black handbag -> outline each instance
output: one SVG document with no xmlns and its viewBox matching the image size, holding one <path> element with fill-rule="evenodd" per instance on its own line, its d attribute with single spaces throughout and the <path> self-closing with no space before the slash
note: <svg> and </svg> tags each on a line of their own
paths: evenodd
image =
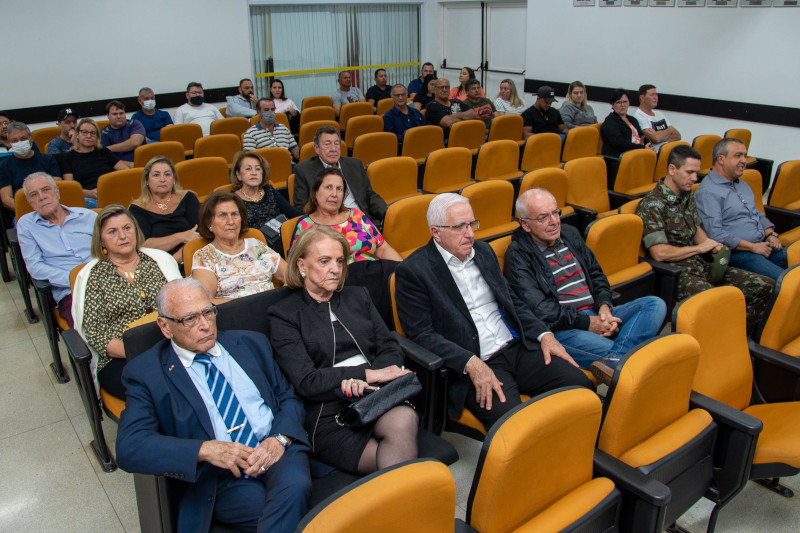
<svg viewBox="0 0 800 533">
<path fill-rule="evenodd" d="M 342 409 L 335 417 L 337 424 L 355 429 L 370 425 L 391 409 L 403 403 L 408 403 L 413 409 L 413 406 L 407 401 L 422 392 L 422 386 L 414 373 L 408 373 L 369 393 Z"/>
</svg>

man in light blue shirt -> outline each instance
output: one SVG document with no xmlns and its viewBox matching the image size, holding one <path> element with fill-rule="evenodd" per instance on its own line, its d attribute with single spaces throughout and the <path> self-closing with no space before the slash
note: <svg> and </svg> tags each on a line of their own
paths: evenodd
<svg viewBox="0 0 800 533">
<path fill-rule="evenodd" d="M 239 88 L 239 94 L 232 96 L 226 97 L 227 108 L 226 113 L 226 117 L 244 117 L 249 119 L 257 114 L 257 104 L 258 100 L 254 93 L 254 86 L 252 80 L 244 78 L 240 81 Z"/>
<path fill-rule="evenodd" d="M 713 165 L 711 171 L 701 183 L 695 195 L 697 209 L 703 228 L 711 239 L 726 245 L 731 251 L 729 265 L 777 279 L 787 266 L 787 257 L 773 224 L 756 207 L 754 194 L 748 185 L 740 179 L 746 167 L 747 147 L 738 139 L 726 138 L 715 144 L 712 153 Z"/>
<path fill-rule="evenodd" d="M 17 221 L 17 232 L 23 257 L 28 271 L 33 278 L 49 281 L 52 287 L 52 294 L 58 305 L 59 314 L 73 327 L 73 321 L 71 312 L 72 302 L 69 278 L 71 269 L 91 259 L 90 248 L 93 229 L 97 214 L 93 210 L 77 207 L 65 207 L 59 203 L 60 195 L 54 180 L 49 174 L 42 172 L 30 174 L 23 182 L 23 189 L 28 200 L 34 211 L 23 216 Z"/>
</svg>

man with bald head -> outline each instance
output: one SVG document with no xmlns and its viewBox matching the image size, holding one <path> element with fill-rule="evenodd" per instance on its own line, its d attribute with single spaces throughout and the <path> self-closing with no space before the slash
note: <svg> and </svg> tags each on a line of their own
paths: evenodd
<svg viewBox="0 0 800 533">
<path fill-rule="evenodd" d="M 218 311 L 205 287 L 194 278 L 181 278 L 167 283 L 157 294 L 158 324 L 165 338 L 150 349 L 129 361 L 123 372 L 123 383 L 127 391 L 126 407 L 121 416 L 116 447 L 119 467 L 129 472 L 166 476 L 179 480 L 177 531 L 208 531 L 212 520 L 239 531 L 293 531 L 307 510 L 311 486 L 308 457 L 308 439 L 303 427 L 304 411 L 302 404 L 274 361 L 268 340 L 263 334 L 247 331 L 217 331 L 216 318 Z"/>
<path fill-rule="evenodd" d="M 594 361 L 603 361 L 610 367 L 615 366 L 621 356 L 640 343 L 658 334 L 666 313 L 666 305 L 659 297 L 646 296 L 618 306 L 613 305 L 611 288 L 597 260 L 574 227 L 560 224 L 561 212 L 553 195 L 545 189 L 535 188 L 520 195 L 516 204 L 521 226 L 512 234 L 512 241 L 505 254 L 505 273 L 509 283 L 519 297 L 537 317 L 546 324 L 581 368 L 588 369 Z"/>
<path fill-rule="evenodd" d="M 496 256 L 488 244 L 474 239 L 479 226 L 468 199 L 455 193 L 444 193 L 433 199 L 426 215 L 432 237 L 428 244 L 414 252 L 396 268 L 397 310 L 402 328 L 412 340 L 441 357 L 454 375 L 448 386 L 448 416 L 460 417 L 465 407 L 489 429 L 501 416 L 520 403 L 520 393 L 534 396 L 559 387 L 592 385 L 553 334 L 516 296 L 503 277 Z"/>
</svg>

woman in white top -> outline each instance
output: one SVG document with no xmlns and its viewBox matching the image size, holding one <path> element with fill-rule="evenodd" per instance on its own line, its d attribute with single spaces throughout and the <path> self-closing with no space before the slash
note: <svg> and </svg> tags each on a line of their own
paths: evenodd
<svg viewBox="0 0 800 533">
<path fill-rule="evenodd" d="M 286 99 L 283 82 L 279 79 L 275 79 L 270 86 L 271 95 L 276 107 L 276 112 L 281 112 L 285 113 L 289 116 L 292 117 L 298 114 L 299 110 L 294 102 L 290 99 Z"/>
<path fill-rule="evenodd" d="M 566 101 L 560 109 L 561 117 L 569 130 L 577 126 L 586 126 L 598 123 L 595 114 L 591 106 L 587 104 L 588 98 L 587 92 L 583 83 L 579 81 L 574 81 L 569 85 L 566 97 Z"/>
<path fill-rule="evenodd" d="M 500 84 L 500 90 L 494 104 L 497 111 L 507 114 L 521 114 L 525 109 L 524 103 L 519 96 L 514 83 L 511 79 L 503 79 Z"/>
<path fill-rule="evenodd" d="M 273 278 L 284 281 L 285 263 L 278 254 L 259 239 L 242 238 L 247 228 L 247 212 L 241 199 L 235 194 L 229 191 L 213 191 L 206 199 L 200 209 L 199 235 L 212 242 L 194 253 L 191 275 L 205 286 L 213 296 L 212 301 L 216 303 L 273 289 L 274 285 Z"/>
</svg>

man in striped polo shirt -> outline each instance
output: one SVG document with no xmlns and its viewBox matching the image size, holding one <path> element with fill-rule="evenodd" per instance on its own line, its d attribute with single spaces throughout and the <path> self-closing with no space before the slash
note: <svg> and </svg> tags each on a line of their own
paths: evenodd
<svg viewBox="0 0 800 533">
<path fill-rule="evenodd" d="M 666 305 L 659 297 L 648 296 L 614 307 L 609 283 L 593 253 L 587 246 L 576 229 L 567 225 L 562 228 L 556 200 L 546 189 L 532 189 L 520 195 L 516 203 L 521 225 L 514 233 L 505 256 L 505 274 L 515 292 L 550 329 L 581 368 L 588 369 L 593 362 L 601 360 L 613 368 L 621 356 L 640 343 L 657 335 L 666 315 Z"/>
<path fill-rule="evenodd" d="M 276 122 L 276 105 L 272 99 L 262 98 L 256 103 L 256 109 L 260 118 L 259 122 L 247 129 L 243 137 L 243 150 L 248 151 L 269 147 L 278 147 L 288 149 L 296 162 L 299 158 L 299 148 L 289 129 L 282 124 Z"/>
</svg>

